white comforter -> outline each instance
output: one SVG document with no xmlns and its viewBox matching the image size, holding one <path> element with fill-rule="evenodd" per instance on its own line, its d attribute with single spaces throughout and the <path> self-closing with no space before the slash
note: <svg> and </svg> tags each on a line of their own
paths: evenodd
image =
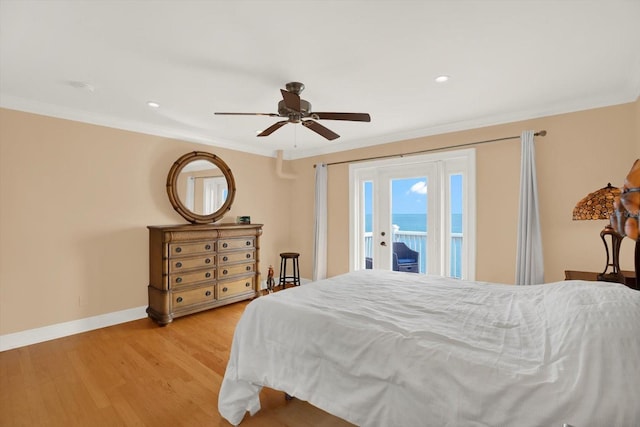
<svg viewBox="0 0 640 427">
<path fill-rule="evenodd" d="M 259 392 L 263 386 L 283 391 L 353 423 L 364 426 L 562 426 L 563 422 L 576 426 L 640 426 L 640 293 L 615 283 L 571 281 L 524 287 L 472 282 L 415 274 L 366 270 L 332 278 L 258 298 L 248 305 L 235 331 L 231 354 L 219 396 L 219 411 L 231 424 L 238 425 L 249 410 L 252 415 L 260 409 Z"/>
</svg>

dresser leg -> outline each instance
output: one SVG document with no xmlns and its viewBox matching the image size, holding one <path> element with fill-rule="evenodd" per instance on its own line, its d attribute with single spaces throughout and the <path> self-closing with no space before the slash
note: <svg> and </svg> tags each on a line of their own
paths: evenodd
<svg viewBox="0 0 640 427">
<path fill-rule="evenodd" d="M 159 313 L 151 308 L 152 307 L 148 307 L 146 310 L 147 313 L 149 318 L 155 322 L 160 326 L 165 326 L 172 322 L 173 320 L 173 316 L 169 314 L 165 314 Z"/>
</svg>

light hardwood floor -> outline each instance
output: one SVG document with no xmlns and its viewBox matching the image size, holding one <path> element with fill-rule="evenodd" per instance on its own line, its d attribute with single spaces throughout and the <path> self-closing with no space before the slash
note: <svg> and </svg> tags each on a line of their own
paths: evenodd
<svg viewBox="0 0 640 427">
<path fill-rule="evenodd" d="M 148 318 L 16 349 L 0 352 L 0 426 L 230 426 L 217 412 L 218 393 L 228 358 L 233 332 L 247 302 L 242 302 L 177 319 L 167 327 L 159 327 Z M 241 426 L 342 427 L 350 424 L 297 399 L 286 401 L 282 392 L 264 388 L 260 396 L 262 408 L 253 418 L 246 414 Z"/>
</svg>

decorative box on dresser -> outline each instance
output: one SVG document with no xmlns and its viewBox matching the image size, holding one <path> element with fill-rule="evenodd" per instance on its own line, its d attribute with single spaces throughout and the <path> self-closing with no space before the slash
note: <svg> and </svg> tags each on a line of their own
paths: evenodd
<svg viewBox="0 0 640 427">
<path fill-rule="evenodd" d="M 175 318 L 239 301 L 253 298 L 258 295 L 260 281 L 259 264 L 260 236 L 262 232 L 262 224 L 200 224 L 192 225 L 149 226 L 149 283 L 148 287 L 149 305 L 147 309 L 148 316 L 161 325 L 166 325 Z"/>
</svg>

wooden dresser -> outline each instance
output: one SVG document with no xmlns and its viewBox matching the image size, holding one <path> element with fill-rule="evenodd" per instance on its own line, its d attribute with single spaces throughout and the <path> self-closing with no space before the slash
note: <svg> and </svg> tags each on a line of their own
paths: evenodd
<svg viewBox="0 0 640 427">
<path fill-rule="evenodd" d="M 256 297 L 260 286 L 259 253 L 259 241 L 262 230 L 262 224 L 203 224 L 190 225 L 149 226 L 149 282 L 148 289 L 149 305 L 147 309 L 148 316 L 161 325 L 169 324 L 174 318 L 243 300 Z"/>
</svg>

